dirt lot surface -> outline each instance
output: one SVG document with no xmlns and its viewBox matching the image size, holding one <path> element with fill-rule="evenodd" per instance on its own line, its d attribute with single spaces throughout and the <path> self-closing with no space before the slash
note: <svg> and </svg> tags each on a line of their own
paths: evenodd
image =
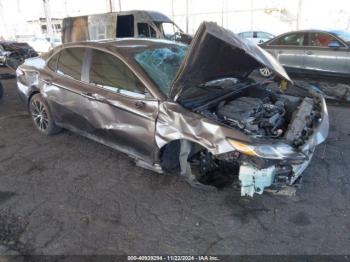
<svg viewBox="0 0 350 262">
<path fill-rule="evenodd" d="M 6 94 L 0 102 L 0 253 L 5 254 L 208 254 L 348 254 L 350 249 L 350 108 L 329 106 L 331 125 L 330 135 L 326 143 L 318 147 L 310 166 L 306 169 L 303 186 L 296 197 L 276 196 L 268 193 L 252 198 L 241 198 L 239 191 L 231 189 L 209 192 L 192 189 L 182 178 L 168 175 L 158 175 L 138 167 L 125 155 L 67 131 L 51 137 L 42 136 L 35 130 L 27 113 L 16 93 L 15 80 L 2 80 Z"/>
</svg>

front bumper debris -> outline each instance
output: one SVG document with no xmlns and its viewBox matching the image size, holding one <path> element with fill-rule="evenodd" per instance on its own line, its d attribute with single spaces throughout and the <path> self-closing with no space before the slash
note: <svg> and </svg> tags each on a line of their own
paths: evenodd
<svg viewBox="0 0 350 262">
<path fill-rule="evenodd" d="M 312 153 L 305 162 L 298 164 L 288 164 L 281 166 L 274 165 L 264 169 L 259 169 L 250 164 L 246 163 L 242 163 L 240 167 L 239 176 L 241 187 L 241 196 L 248 196 L 253 197 L 254 193 L 261 194 L 268 188 L 270 192 L 277 193 L 285 195 L 295 195 L 295 188 L 292 186 L 298 181 L 300 181 L 301 176 L 303 172 L 309 164 L 312 158 Z"/>
<path fill-rule="evenodd" d="M 314 133 L 300 149 L 307 157 L 307 160 L 300 163 L 284 163 L 280 165 L 273 165 L 264 169 L 259 169 L 251 164 L 244 162 L 241 165 L 239 173 L 239 178 L 241 186 L 241 196 L 253 196 L 254 193 L 261 194 L 264 192 L 265 188 L 269 188 L 269 191 L 274 192 L 280 192 L 285 189 L 292 186 L 301 180 L 301 176 L 302 174 L 309 164 L 312 158 L 316 146 L 324 142 L 328 135 L 329 127 L 329 119 L 325 101 L 322 98 L 322 119 L 318 126 L 314 131 Z"/>
</svg>

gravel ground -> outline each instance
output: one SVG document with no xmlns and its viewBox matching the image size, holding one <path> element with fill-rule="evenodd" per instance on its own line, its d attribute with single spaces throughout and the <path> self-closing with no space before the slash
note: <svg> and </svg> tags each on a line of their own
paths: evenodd
<svg viewBox="0 0 350 262">
<path fill-rule="evenodd" d="M 350 127 L 349 108 L 329 106 L 331 125 L 330 135 L 326 143 L 318 147 L 311 164 L 305 172 L 303 187 L 298 192 L 296 197 L 276 196 L 268 193 L 252 198 L 241 198 L 238 191 L 227 189 L 215 192 L 208 192 L 192 189 L 179 177 L 160 175 L 139 168 L 125 155 L 67 131 L 51 137 L 45 137 L 35 131 L 31 121 L 17 95 L 14 80 L 2 80 L 5 90 L 5 96 L 0 102 L 0 254 L 7 254 L 224 254 L 348 254 L 350 249 Z"/>
</svg>

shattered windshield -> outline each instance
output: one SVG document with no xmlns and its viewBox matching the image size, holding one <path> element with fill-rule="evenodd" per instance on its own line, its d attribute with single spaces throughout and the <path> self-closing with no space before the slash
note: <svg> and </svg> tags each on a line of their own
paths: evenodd
<svg viewBox="0 0 350 262">
<path fill-rule="evenodd" d="M 187 51 L 188 47 L 184 45 L 175 45 L 171 47 L 160 48 L 149 50 L 144 51 L 136 54 L 135 59 L 138 63 L 146 72 L 150 77 L 159 87 L 162 93 L 163 93 L 167 96 L 169 96 L 171 85 L 182 62 L 184 58 Z"/>
</svg>

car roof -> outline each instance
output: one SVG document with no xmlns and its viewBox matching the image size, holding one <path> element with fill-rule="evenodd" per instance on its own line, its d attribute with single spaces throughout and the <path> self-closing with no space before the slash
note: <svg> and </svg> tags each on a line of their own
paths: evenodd
<svg viewBox="0 0 350 262">
<path fill-rule="evenodd" d="M 282 34 L 297 33 L 301 33 L 316 32 L 329 32 L 325 30 L 314 29 L 310 29 L 306 30 L 307 29 L 303 30 L 300 30 L 290 31 Z"/>
<path fill-rule="evenodd" d="M 169 47 L 180 46 L 187 46 L 184 44 L 172 41 L 162 39 L 144 38 L 123 38 L 121 39 L 108 39 L 104 40 L 90 41 L 76 42 L 66 43 L 54 48 L 52 51 L 57 52 L 54 50 L 60 50 L 64 48 L 78 47 L 103 48 L 122 55 L 127 56 L 150 49 Z"/>
<path fill-rule="evenodd" d="M 291 31 L 280 34 L 280 36 L 283 35 L 293 33 L 306 33 L 321 32 L 333 34 L 337 32 L 346 32 L 342 30 L 332 30 L 316 29 L 303 29 L 305 30 L 301 30 Z"/>
<path fill-rule="evenodd" d="M 339 35 L 337 35 L 341 32 L 348 32 L 344 30 L 330 30 L 314 29 L 310 29 L 308 30 L 302 30 L 292 31 L 281 34 L 277 36 L 273 39 L 272 39 L 267 42 L 266 42 L 261 45 L 264 45 L 266 43 L 268 44 L 268 42 L 273 41 L 273 40 L 282 36 L 294 33 L 327 33 L 332 35 L 337 38 L 339 38 Z M 343 39 L 342 41 L 344 41 Z"/>
<path fill-rule="evenodd" d="M 166 46 L 167 45 L 183 45 L 183 44 L 176 42 L 168 40 L 163 39 L 145 38 L 121 38 L 117 39 L 113 39 L 95 40 L 76 42 L 72 42 L 63 44 L 62 46 L 67 47 L 82 46 L 80 45 L 89 46 L 111 46 L 123 49 L 131 48 L 144 48 L 144 49 L 156 47 L 162 45 Z"/>
</svg>

